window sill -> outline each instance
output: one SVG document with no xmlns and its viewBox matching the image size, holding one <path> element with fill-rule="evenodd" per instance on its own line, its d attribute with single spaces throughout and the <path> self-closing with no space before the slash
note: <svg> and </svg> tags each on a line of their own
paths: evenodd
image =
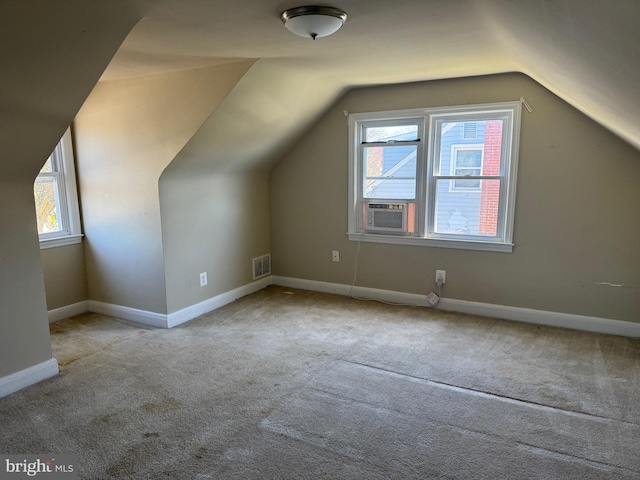
<svg viewBox="0 0 640 480">
<path fill-rule="evenodd" d="M 57 237 L 52 238 L 40 239 L 40 246 L 41 250 L 46 249 L 69 245 L 81 243 L 84 234 L 76 234 L 74 235 L 68 235 Z"/>
<path fill-rule="evenodd" d="M 512 253 L 514 244 L 510 243 L 476 242 L 472 241 L 432 239 L 410 236 L 382 235 L 377 234 L 347 233 L 349 240 L 361 242 L 379 243 L 431 247 L 456 249 Z"/>
</svg>

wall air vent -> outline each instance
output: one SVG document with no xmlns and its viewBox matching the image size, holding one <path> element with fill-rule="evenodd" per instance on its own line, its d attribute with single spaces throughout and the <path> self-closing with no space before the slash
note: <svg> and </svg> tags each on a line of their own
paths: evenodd
<svg viewBox="0 0 640 480">
<path fill-rule="evenodd" d="M 271 274 L 271 258 L 270 253 L 262 256 L 254 258 L 252 262 L 253 266 L 253 278 L 254 280 Z"/>
</svg>

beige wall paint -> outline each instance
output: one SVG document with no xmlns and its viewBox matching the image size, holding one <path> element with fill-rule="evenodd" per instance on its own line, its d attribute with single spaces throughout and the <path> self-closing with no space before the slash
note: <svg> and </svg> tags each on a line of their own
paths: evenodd
<svg viewBox="0 0 640 480">
<path fill-rule="evenodd" d="M 82 243 L 40 250 L 41 255 L 46 294 L 47 309 L 51 310 L 89 300 L 86 275 L 84 249 Z"/>
<path fill-rule="evenodd" d="M 241 172 L 227 173 L 198 171 L 194 172 L 170 168 L 162 176 L 160 185 L 168 312 L 172 313 L 252 282 L 252 258 L 270 253 L 269 230 L 268 177 L 266 172 Z M 200 272 L 208 272 L 208 285 L 200 288 L 199 277 Z"/>
<path fill-rule="evenodd" d="M 319 112 L 336 97 L 335 87 L 324 82 L 319 65 L 311 65 L 303 71 L 290 68 L 296 63 L 286 58 L 258 60 L 166 169 L 160 180 L 161 209 L 168 311 L 172 313 L 252 282 L 251 259 L 270 252 L 268 169 L 312 123 Z M 199 287 L 199 272 L 208 272 L 209 285 Z"/>
<path fill-rule="evenodd" d="M 504 75 L 355 89 L 344 95 L 303 139 L 273 169 L 270 176 L 271 232 L 274 274 L 350 285 L 353 278 L 357 244 L 347 240 L 347 122 L 342 111 L 358 112 L 516 100 L 523 95 L 533 107 L 533 114 L 523 109 L 514 237 L 515 246 L 512 254 L 376 244 L 361 244 L 356 285 L 420 294 L 435 288 L 433 281 L 435 269 L 447 270 L 447 283 L 441 294 L 448 298 L 640 322 L 640 223 L 637 209 L 640 204 L 640 152 L 624 142 L 524 75 Z M 331 253 L 334 248 L 341 251 L 341 263 L 331 263 Z M 621 288 L 595 284 L 599 281 L 627 285 Z"/>
<path fill-rule="evenodd" d="M 139 17 L 130 4 L 118 1 L 86 4 L 83 0 L 66 0 L 59 2 L 36 0 L 28 2 L 12 2 L 0 17 L 0 64 L 5 73 L 0 80 L 0 142 L 3 148 L 0 172 L 0 203 L 6 207 L 0 210 L 0 319 L 0 378 L 51 359 L 46 302 L 40 251 L 36 227 L 33 188 L 35 176 L 75 115 L 120 44 Z"/>
<path fill-rule="evenodd" d="M 258 60 L 185 146 L 171 166 L 171 170 L 184 169 L 191 171 L 215 172 L 243 171 L 254 169 L 268 170 L 317 119 L 324 110 L 336 100 L 342 90 L 330 82 L 325 81 L 326 77 L 339 72 L 323 70 L 326 66 L 322 61 L 316 65 L 311 63 L 304 69 L 295 68 L 296 61 L 289 58 L 268 58 Z"/>
<path fill-rule="evenodd" d="M 40 363 L 52 358 L 49 335 L 47 312 L 35 213 L 32 179 L 19 182 L 15 181 L 7 182 L 0 180 L 0 199 L 8 208 L 0 208 L 0 220 L 3 226 L 0 238 L 0 324 L 2 331 L 0 338 L 0 379 L 4 376 Z"/>
<path fill-rule="evenodd" d="M 126 80 L 99 83 L 87 100 L 75 120 L 77 161 L 85 232 L 85 246 L 89 295 L 94 300 L 159 313 L 166 313 L 167 309 L 158 184 L 160 174 L 254 62 L 249 60 L 212 67 Z"/>
</svg>

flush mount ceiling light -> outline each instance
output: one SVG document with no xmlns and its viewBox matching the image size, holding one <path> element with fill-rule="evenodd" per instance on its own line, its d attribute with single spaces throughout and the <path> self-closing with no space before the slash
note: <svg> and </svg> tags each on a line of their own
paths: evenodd
<svg viewBox="0 0 640 480">
<path fill-rule="evenodd" d="M 342 10 L 337 8 L 325 6 L 302 6 L 291 9 L 285 11 L 281 14 L 281 18 L 286 28 L 295 34 L 304 37 L 310 38 L 314 40 L 318 37 L 324 37 L 332 34 L 339 30 L 345 22 L 347 18 L 347 14 Z"/>
</svg>

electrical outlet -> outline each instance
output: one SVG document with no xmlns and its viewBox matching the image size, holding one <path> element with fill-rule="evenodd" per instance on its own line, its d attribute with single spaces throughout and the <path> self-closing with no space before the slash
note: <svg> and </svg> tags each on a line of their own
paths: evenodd
<svg viewBox="0 0 640 480">
<path fill-rule="evenodd" d="M 435 279 L 435 283 L 439 286 L 443 286 L 446 282 L 446 271 L 444 270 L 436 270 Z"/>
<path fill-rule="evenodd" d="M 207 272 L 204 272 L 200 273 L 200 285 L 201 287 L 206 286 L 208 282 L 207 277 Z"/>
<path fill-rule="evenodd" d="M 333 250 L 332 253 L 332 261 L 334 262 L 338 262 L 340 261 L 340 257 L 339 252 L 338 250 Z"/>
</svg>

